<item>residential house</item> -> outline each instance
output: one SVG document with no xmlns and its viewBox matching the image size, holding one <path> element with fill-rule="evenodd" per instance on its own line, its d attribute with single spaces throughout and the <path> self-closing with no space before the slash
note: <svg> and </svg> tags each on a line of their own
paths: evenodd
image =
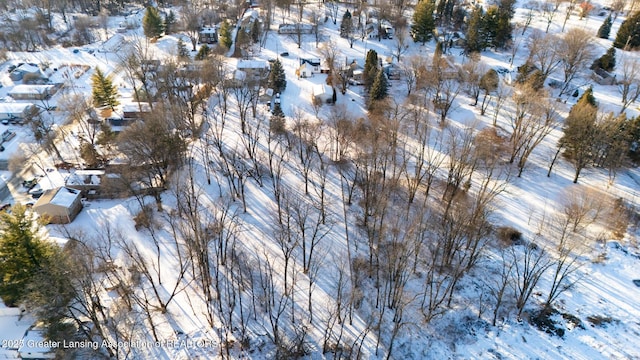
<svg viewBox="0 0 640 360">
<path fill-rule="evenodd" d="M 297 75 L 302 78 L 312 77 L 315 73 L 320 73 L 321 69 L 320 70 L 321 63 L 320 59 L 309 59 L 299 58 L 300 65 L 296 72 Z"/>
<path fill-rule="evenodd" d="M 32 110 L 35 105 L 31 103 L 15 103 L 17 102 L 8 103 L 0 102 L 0 120 L 17 118 L 22 119 Z"/>
<path fill-rule="evenodd" d="M 126 103 L 122 105 L 122 110 L 123 116 L 121 117 L 125 120 L 133 121 L 134 120 L 141 120 L 143 117 L 151 112 L 151 107 L 149 103 L 143 102 L 138 103 Z"/>
<path fill-rule="evenodd" d="M 35 64 L 31 64 L 25 63 L 17 67 L 11 72 L 9 76 L 12 81 L 22 81 L 25 75 L 31 75 L 34 77 L 45 78 L 41 71 L 39 67 Z"/>
<path fill-rule="evenodd" d="M 206 44 L 214 44 L 218 42 L 218 36 L 217 31 L 215 27 L 204 27 L 199 31 L 198 35 L 198 39 L 199 43 Z"/>
<path fill-rule="evenodd" d="M 278 30 L 278 34 L 314 34 L 316 30 L 316 26 L 312 24 L 302 23 L 297 23 L 293 24 L 280 24 Z"/>
<path fill-rule="evenodd" d="M 33 210 L 41 216 L 46 218 L 50 223 L 65 224 L 72 222 L 75 218 L 82 208 L 81 197 L 81 192 L 78 190 L 65 187 L 58 187 L 58 188 L 46 190 L 34 205 Z"/>
<path fill-rule="evenodd" d="M 22 84 L 16 86 L 7 94 L 16 100 L 42 100 L 49 99 L 56 92 L 57 88 L 55 85 L 26 85 Z"/>
<path fill-rule="evenodd" d="M 262 60 L 239 60 L 237 66 L 237 70 L 244 72 L 246 74 L 246 78 L 245 78 L 247 82 L 260 82 L 267 79 L 270 69 L 270 65 L 268 61 Z"/>
</svg>

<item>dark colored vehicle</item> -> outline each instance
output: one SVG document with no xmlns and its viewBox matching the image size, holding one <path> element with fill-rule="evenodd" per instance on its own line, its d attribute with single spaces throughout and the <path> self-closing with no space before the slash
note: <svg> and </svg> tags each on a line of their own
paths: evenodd
<svg viewBox="0 0 640 360">
<path fill-rule="evenodd" d="M 23 186 L 29 190 L 36 186 L 38 182 L 37 178 L 33 178 L 29 180 L 24 180 L 22 183 Z"/>
<path fill-rule="evenodd" d="M 6 210 L 10 209 L 11 205 L 12 204 L 6 203 L 1 205 L 0 206 L 0 211 L 8 211 Z"/>
</svg>

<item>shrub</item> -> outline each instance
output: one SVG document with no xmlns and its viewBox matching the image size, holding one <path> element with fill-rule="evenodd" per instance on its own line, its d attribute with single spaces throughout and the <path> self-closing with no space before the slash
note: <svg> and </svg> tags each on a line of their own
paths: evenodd
<svg viewBox="0 0 640 360">
<path fill-rule="evenodd" d="M 509 226 L 504 226 L 506 227 L 501 227 L 497 228 L 497 236 L 500 241 L 507 245 L 511 245 L 518 244 L 522 241 L 522 233 L 518 230 L 514 228 Z"/>
<path fill-rule="evenodd" d="M 589 321 L 592 325 L 593 326 L 601 327 L 605 327 L 609 324 L 613 323 L 617 323 L 619 321 L 614 319 L 609 316 L 596 315 L 592 315 L 587 317 L 587 321 Z"/>
</svg>

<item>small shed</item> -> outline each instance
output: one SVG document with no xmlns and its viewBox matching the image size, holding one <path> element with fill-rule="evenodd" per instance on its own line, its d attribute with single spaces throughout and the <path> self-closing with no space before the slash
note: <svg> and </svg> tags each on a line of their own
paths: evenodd
<svg viewBox="0 0 640 360">
<path fill-rule="evenodd" d="M 596 68 L 593 72 L 591 76 L 594 81 L 601 85 L 616 85 L 617 83 L 615 75 L 612 76 L 611 74 L 603 69 L 599 68 Z"/>
<path fill-rule="evenodd" d="M 16 100 L 42 100 L 50 98 L 56 91 L 56 85 L 27 85 L 23 84 L 15 86 L 11 91 L 7 92 L 9 96 Z"/>
<path fill-rule="evenodd" d="M 333 95 L 333 88 L 327 84 L 317 84 L 313 86 L 312 93 L 312 102 L 329 103 L 332 101 Z"/>
<path fill-rule="evenodd" d="M 61 224 L 66 224 L 73 221 L 82 208 L 81 197 L 81 192 L 78 190 L 65 187 L 60 187 L 58 188 L 46 190 L 34 205 L 32 209 L 42 217 L 46 217 L 50 223 Z"/>
</svg>

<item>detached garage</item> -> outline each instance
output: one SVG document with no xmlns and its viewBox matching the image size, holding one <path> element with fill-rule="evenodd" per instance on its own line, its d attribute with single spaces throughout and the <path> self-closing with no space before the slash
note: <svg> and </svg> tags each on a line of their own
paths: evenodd
<svg viewBox="0 0 640 360">
<path fill-rule="evenodd" d="M 34 205 L 33 208 L 41 217 L 46 217 L 50 223 L 61 224 L 66 224 L 73 221 L 82 208 L 81 197 L 81 191 L 65 187 L 61 187 L 54 189 L 46 190 Z"/>
</svg>

